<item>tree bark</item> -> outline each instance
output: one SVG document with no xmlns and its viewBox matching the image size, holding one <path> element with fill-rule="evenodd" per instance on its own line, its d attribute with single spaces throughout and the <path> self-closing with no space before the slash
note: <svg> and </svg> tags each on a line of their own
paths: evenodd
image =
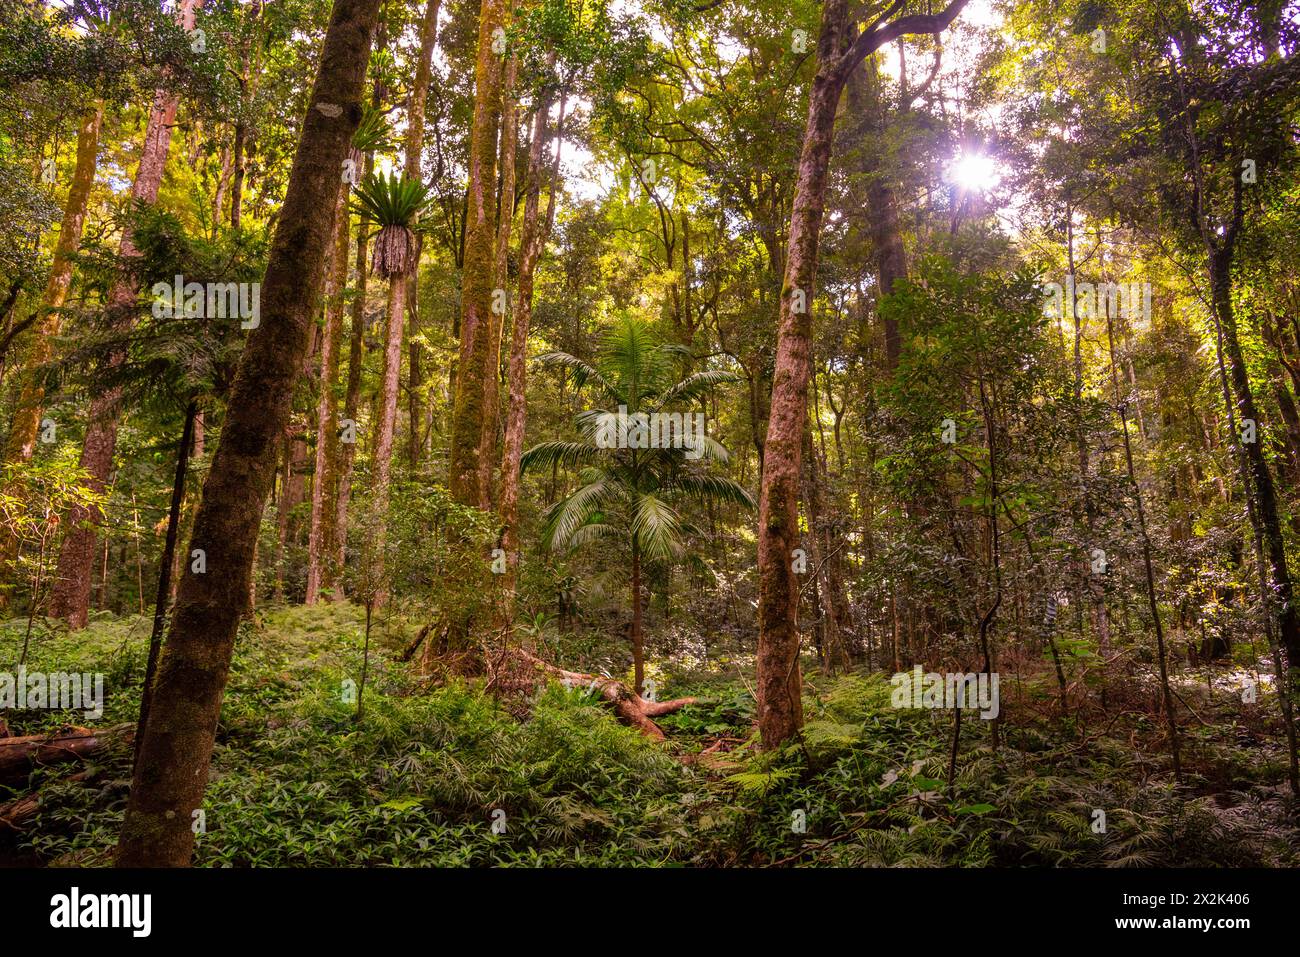
<svg viewBox="0 0 1300 957">
<path fill-rule="evenodd" d="M 508 374 L 508 404 L 501 469 L 501 490 L 498 509 L 502 527 L 501 546 L 505 554 L 507 569 L 502 581 L 502 597 L 499 625 L 504 627 L 512 621 L 519 560 L 518 505 L 520 486 L 520 463 L 526 427 L 527 401 L 526 392 L 528 339 L 531 316 L 535 268 L 550 228 L 558 186 L 559 135 L 563 122 L 563 105 L 558 119 L 556 156 L 545 225 L 539 224 L 540 193 L 543 149 L 550 98 L 544 95 L 535 109 L 529 151 L 525 205 L 520 242 L 520 260 Z M 554 64 L 555 54 L 548 56 L 548 67 Z"/>
<path fill-rule="evenodd" d="M 482 483 L 479 463 L 485 426 L 485 393 L 488 386 L 492 298 L 495 285 L 494 211 L 492 201 L 495 186 L 502 64 L 500 54 L 494 51 L 495 31 L 503 26 L 506 0 L 482 0 L 477 51 L 474 112 L 472 121 L 462 283 L 461 333 L 449 460 L 449 488 L 456 501 L 485 508 L 489 506 L 489 491 Z"/>
<path fill-rule="evenodd" d="M 356 242 L 356 291 L 352 306 L 348 370 L 344 402 L 344 419 L 355 425 L 359 408 L 365 343 L 365 308 L 368 282 L 367 278 L 368 220 L 362 216 L 359 221 Z M 334 504 L 335 546 L 335 560 L 338 576 L 335 598 L 338 602 L 344 600 L 343 575 L 346 564 L 347 534 L 352 475 L 357 446 L 354 442 L 341 443 L 339 473 Z M 365 161 L 365 175 L 369 176 L 373 167 L 373 156 L 367 154 Z"/>
<path fill-rule="evenodd" d="M 429 0 L 421 25 L 419 56 L 407 113 L 404 177 L 421 180 L 421 161 L 427 97 L 432 73 L 431 66 L 432 56 L 437 44 L 437 24 L 441 0 Z M 408 313 L 407 322 L 408 350 L 408 386 L 410 427 L 408 441 L 408 456 L 411 469 L 417 469 L 422 450 L 421 427 L 424 417 L 423 406 L 422 348 L 416 340 L 419 329 L 418 300 L 418 272 L 408 287 Z M 422 236 L 416 236 L 416 263 L 420 259 Z"/>
<path fill-rule="evenodd" d="M 344 297 L 347 282 L 350 223 L 347 202 L 351 187 L 345 182 L 340 188 L 336 213 L 335 236 L 321 349 L 319 382 L 320 390 L 317 407 L 315 464 L 312 492 L 305 605 L 313 605 L 319 600 L 321 589 L 334 590 L 338 575 L 335 538 L 336 518 L 334 506 L 337 496 L 339 461 L 338 383 Z"/>
<path fill-rule="evenodd" d="M 376 595 L 376 605 L 382 605 L 386 596 L 383 584 L 385 560 L 387 512 L 390 496 L 392 456 L 397 412 L 399 379 L 402 356 L 403 326 L 408 278 L 403 272 L 389 276 L 388 317 L 385 344 L 385 357 L 376 429 L 376 439 L 373 456 L 374 472 L 372 477 L 373 495 L 371 505 L 375 519 L 371 526 L 371 549 L 365 559 L 373 569 L 373 580 L 380 583 L 380 589 Z"/>
<path fill-rule="evenodd" d="M 178 454 L 164 546 L 160 562 L 159 576 L 154 615 L 136 734 L 137 758 L 139 745 L 148 720 L 154 681 L 161 649 L 167 604 L 171 595 L 171 582 L 190 451 L 198 409 L 197 400 L 192 400 L 187 407 Z"/>
<path fill-rule="evenodd" d="M 249 588 L 256 537 L 273 476 L 275 442 L 288 423 L 294 382 L 300 375 L 320 297 L 342 162 L 360 119 L 362 87 L 380 0 L 336 0 L 262 287 L 262 324 L 253 332 L 241 358 L 228 405 L 227 417 L 196 515 L 191 547 L 206 549 L 207 573 L 185 575 L 162 658 L 149 721 L 141 747 L 117 853 L 118 866 L 187 866 L 193 846 L 192 811 L 201 807 L 240 611 Z"/>
<path fill-rule="evenodd" d="M 805 426 L 810 368 L 811 310 L 835 115 L 843 85 L 850 70 L 881 45 L 908 33 L 935 33 L 946 29 L 967 1 L 955 0 L 941 14 L 906 16 L 889 23 L 872 25 L 847 43 L 848 0 L 826 0 L 818 41 L 818 70 L 814 77 L 794 196 L 781 301 L 769 423 L 766 436 L 759 510 L 759 644 L 757 660 L 758 721 L 763 747 L 770 749 L 797 735 L 802 725 L 801 680 L 798 659 L 800 641 L 797 624 L 799 589 L 792 559 L 799 542 L 798 503 L 803 430 Z"/>
<path fill-rule="evenodd" d="M 70 513 L 58 564 L 57 578 L 51 600 L 50 615 L 66 620 L 73 629 L 85 627 L 88 617 L 92 575 L 96 552 L 94 524 L 100 517 L 94 508 L 74 508 Z M 172 89 L 157 88 L 146 127 L 144 145 L 131 192 L 132 202 L 152 205 L 156 201 L 164 173 L 180 95 Z M 121 388 L 111 388 L 95 395 L 91 402 L 79 466 L 89 472 L 91 489 L 99 493 L 104 492 L 112 466 L 120 414 Z M 138 291 L 133 280 L 124 275 L 115 282 L 107 298 L 108 309 L 122 324 L 132 323 Z M 182 0 L 177 17 L 184 30 L 192 30 L 201 0 Z M 123 231 L 118 250 L 119 258 L 130 259 L 139 255 L 133 241 L 133 232 L 129 225 Z M 115 366 L 125 359 L 120 353 L 108 359 Z"/>
<path fill-rule="evenodd" d="M 61 310 L 71 285 L 73 270 L 72 256 L 80 246 L 96 165 L 103 110 L 103 103 L 97 102 L 83 113 L 78 132 L 76 163 L 65 206 L 50 272 L 41 302 L 36 310 L 36 328 L 19 377 L 21 385 L 9 432 L 2 453 L 2 461 L 7 464 L 28 462 L 33 455 L 45 398 L 46 365 L 53 355 L 53 341 L 61 326 Z M 20 544 L 16 537 L 6 534 L 0 544 L 0 573 L 6 572 L 17 558 Z M 8 597 L 0 591 L 0 604 Z"/>
<path fill-rule="evenodd" d="M 498 202 L 498 224 L 494 257 L 497 288 L 506 291 L 509 285 L 508 262 L 515 203 L 515 158 L 518 135 L 518 106 L 515 89 L 518 66 L 517 58 L 512 54 L 507 64 L 504 84 L 500 144 L 501 187 Z M 484 380 L 484 409 L 480 447 L 478 480 L 487 498 L 491 498 L 493 487 L 493 465 L 497 461 L 496 452 L 500 399 L 500 349 L 506 309 L 488 311 L 489 329 L 486 376 Z"/>
<path fill-rule="evenodd" d="M 1286 557 L 1275 483 L 1258 434 L 1262 430 L 1238 334 L 1237 322 L 1231 299 L 1231 244 L 1210 255 L 1211 290 L 1213 306 L 1222 332 L 1222 341 L 1232 390 L 1241 419 L 1256 422 L 1257 438 L 1252 442 L 1236 441 L 1243 447 L 1251 476 L 1244 491 L 1249 496 L 1253 485 L 1257 512 L 1263 535 L 1264 550 L 1271 576 L 1268 589 L 1276 606 L 1280 640 L 1293 670 L 1300 664 L 1300 614 L 1294 605 L 1292 581 Z"/>
<path fill-rule="evenodd" d="M 56 734 L 13 737 L 0 739 L 0 785 L 20 782 L 34 767 L 85 759 L 99 751 L 112 737 L 127 732 L 130 726 L 125 725 L 106 729 L 96 730 L 72 726 L 62 729 Z"/>
<path fill-rule="evenodd" d="M 95 174 L 98 145 L 103 116 L 103 104 L 98 102 L 83 113 L 78 132 L 76 163 L 64 209 L 59 237 L 55 247 L 51 269 L 38 311 L 37 327 L 21 373 L 21 390 L 4 450 L 4 461 L 8 463 L 29 461 L 33 453 L 45 396 L 45 377 L 43 367 L 51 358 L 53 337 L 57 335 L 61 324 L 60 312 L 70 288 L 73 272 L 72 256 L 79 249 Z"/>
<path fill-rule="evenodd" d="M 641 581 L 641 557 L 637 537 L 634 531 L 631 546 L 631 584 L 633 617 L 632 622 L 632 640 L 634 664 L 634 691 L 638 696 L 642 694 L 644 682 L 644 660 Z"/>
<path fill-rule="evenodd" d="M 277 544 L 273 562 L 275 587 L 274 596 L 277 601 L 285 600 L 284 578 L 285 558 L 289 544 L 298 540 L 298 525 L 292 514 L 305 497 L 305 473 L 307 458 L 306 441 L 301 433 L 294 431 L 292 425 L 284 437 L 284 470 L 280 497 L 277 506 Z"/>
</svg>

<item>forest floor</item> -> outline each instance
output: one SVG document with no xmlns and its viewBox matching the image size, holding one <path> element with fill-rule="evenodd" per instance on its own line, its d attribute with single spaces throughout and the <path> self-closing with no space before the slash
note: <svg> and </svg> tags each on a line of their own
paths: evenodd
<svg viewBox="0 0 1300 957">
<path fill-rule="evenodd" d="M 350 605 L 270 608 L 242 627 L 225 699 L 195 857 L 198 866 L 487 866 L 492 865 L 797 866 L 1295 866 L 1300 863 L 1300 807 L 1286 787 L 1286 758 L 1270 693 L 1249 706 L 1203 671 L 1180 682 L 1184 782 L 1175 788 L 1151 681 L 1135 669 L 1106 681 L 1107 712 L 1094 702 L 1096 675 L 1080 675 L 1063 703 L 1051 665 L 1034 661 L 1004 669 L 999 747 L 993 749 L 990 722 L 967 716 L 951 788 L 952 712 L 893 708 L 887 674 L 823 675 L 808 661 L 803 742 L 771 755 L 754 749 L 752 679 L 743 655 L 711 654 L 704 660 L 660 661 L 653 673 L 659 698 L 697 695 L 701 702 L 658 720 L 668 740 L 656 743 L 621 725 L 597 697 L 552 682 L 528 702 L 499 702 L 470 681 L 433 685 L 395 657 L 416 629 L 394 621 L 374 635 L 360 721 L 349 680 L 362 675 L 364 612 Z M 120 733 L 87 760 L 35 767 L 25 779 L 0 784 L 0 865 L 110 865 L 130 783 L 130 736 Z M 36 622 L 26 669 L 104 673 L 104 715 L 14 710 L 3 713 L 12 736 L 50 732 L 68 724 L 103 729 L 135 724 L 150 620 L 99 616 L 74 635 Z M 0 624 L 0 661 L 16 663 L 26 622 Z M 5 815 L 32 793 L 36 809 L 9 825 Z M 575 649 L 564 667 L 600 671 Z"/>
</svg>

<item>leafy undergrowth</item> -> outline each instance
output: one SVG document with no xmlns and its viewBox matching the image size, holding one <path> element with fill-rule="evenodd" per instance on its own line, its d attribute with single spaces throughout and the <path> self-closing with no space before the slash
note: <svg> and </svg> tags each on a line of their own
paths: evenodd
<svg viewBox="0 0 1300 957">
<path fill-rule="evenodd" d="M 1242 786 L 1211 795 L 1173 788 L 1162 758 L 1111 737 L 1069 738 L 1044 724 L 1008 725 L 995 753 L 984 721 L 968 720 L 952 794 L 946 785 L 952 717 L 890 708 L 888 681 L 879 676 L 813 677 L 803 743 L 770 755 L 753 750 L 753 701 L 742 679 L 674 677 L 660 695 L 701 694 L 708 700 L 662 720 L 668 746 L 648 743 L 585 694 L 553 685 L 538 694 L 527 720 L 517 720 L 470 684 L 423 690 L 408 667 L 373 655 L 360 723 L 348 681 L 361 674 L 362 614 L 348 605 L 271 610 L 240 632 L 195 856 L 202 866 L 368 866 L 613 865 L 968 866 L 1297 865 L 1296 807 L 1277 786 L 1278 769 L 1236 776 Z M 40 791 L 41 811 L 1 853 L 57 865 L 109 863 L 129 787 L 130 748 L 123 741 L 100 753 L 89 773 L 73 780 L 68 766 L 39 769 L 23 789 L 0 793 L 0 805 L 30 788 Z M 134 720 L 147 638 L 147 621 L 101 619 L 74 635 L 38 629 L 28 669 L 104 671 L 108 693 L 104 718 L 89 723 L 79 715 L 11 711 L 12 733 L 36 733 L 67 723 L 109 726 Z M 1252 757 L 1216 740 L 1213 760 L 1250 768 Z M 15 630 L 0 630 L 0 656 L 16 661 Z"/>
</svg>

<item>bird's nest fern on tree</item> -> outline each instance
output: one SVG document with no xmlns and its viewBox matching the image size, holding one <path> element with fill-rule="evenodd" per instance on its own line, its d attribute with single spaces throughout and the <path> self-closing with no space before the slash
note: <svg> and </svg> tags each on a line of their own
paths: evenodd
<svg viewBox="0 0 1300 957">
<path fill-rule="evenodd" d="M 420 229 L 419 216 L 432 199 L 427 188 L 421 181 L 401 177 L 395 174 L 371 174 L 356 188 L 354 209 L 371 220 L 376 226 L 372 271 L 382 276 L 406 275 L 415 261 L 415 233 Z"/>
</svg>

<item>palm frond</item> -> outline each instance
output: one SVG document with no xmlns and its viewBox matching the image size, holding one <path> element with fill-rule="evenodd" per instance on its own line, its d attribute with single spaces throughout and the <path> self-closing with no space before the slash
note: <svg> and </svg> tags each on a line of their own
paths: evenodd
<svg viewBox="0 0 1300 957">
<path fill-rule="evenodd" d="M 544 354 L 538 357 L 537 361 L 544 365 L 566 368 L 570 371 L 572 383 L 576 389 L 580 389 L 590 382 L 595 384 L 606 393 L 607 397 L 617 403 L 626 404 L 626 397 L 620 393 L 616 386 L 611 382 L 597 369 L 589 363 L 568 353 L 556 351 Z"/>
<path fill-rule="evenodd" d="M 619 529 L 613 525 L 601 522 L 589 522 L 577 528 L 568 538 L 567 545 L 569 550 L 574 550 L 585 546 L 591 542 L 603 539 L 619 537 Z"/>
<path fill-rule="evenodd" d="M 555 467 L 572 468 L 580 466 L 597 464 L 600 460 L 600 450 L 588 444 L 577 442 L 552 441 L 539 444 L 529 449 L 522 455 L 520 465 L 521 473 L 525 473 L 534 468 L 546 468 Z"/>
<path fill-rule="evenodd" d="M 712 437 L 707 435 L 694 435 L 692 452 L 696 460 L 710 462 L 725 463 L 729 461 L 729 452 L 724 446 Z"/>
<path fill-rule="evenodd" d="M 542 543 L 554 550 L 564 549 L 571 546 L 571 539 L 578 529 L 596 520 L 598 516 L 621 497 L 621 487 L 601 474 L 549 509 L 543 521 Z"/>
<path fill-rule="evenodd" d="M 662 487 L 664 491 L 676 491 L 687 497 L 701 501 L 712 501 L 736 505 L 751 509 L 756 507 L 756 501 L 744 487 L 727 477 L 704 474 L 683 474 L 672 479 Z"/>
<path fill-rule="evenodd" d="M 656 398 L 651 409 L 658 410 L 671 403 L 696 399 L 706 394 L 717 385 L 732 382 L 739 381 L 741 377 L 737 374 L 728 370 L 712 369 L 697 372 L 674 384 Z"/>
<path fill-rule="evenodd" d="M 677 512 L 663 499 L 651 494 L 640 494 L 634 501 L 631 529 L 646 557 L 652 560 L 676 558 L 680 553 L 681 521 Z"/>
<path fill-rule="evenodd" d="M 669 353 L 665 352 L 649 324 L 630 316 L 623 316 L 611 325 L 603 336 L 600 353 L 600 367 L 605 377 L 618 382 L 620 393 L 631 410 L 640 409 L 641 400 L 657 393 L 668 364 Z"/>
</svg>

